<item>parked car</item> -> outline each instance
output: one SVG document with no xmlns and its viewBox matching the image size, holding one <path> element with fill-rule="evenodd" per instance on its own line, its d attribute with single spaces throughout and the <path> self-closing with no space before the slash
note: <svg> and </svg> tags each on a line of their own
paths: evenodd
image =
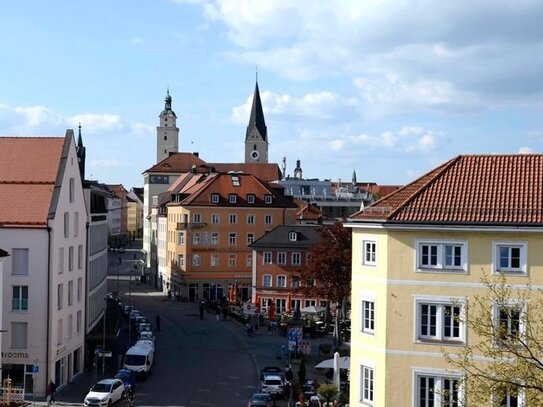
<svg viewBox="0 0 543 407">
<path fill-rule="evenodd" d="M 142 315 L 140 315 L 136 317 L 131 321 L 134 328 L 136 328 L 142 323 L 149 323 L 149 321 L 147 317 Z"/>
<path fill-rule="evenodd" d="M 262 381 L 264 374 L 276 374 L 282 376 L 284 379 L 284 373 L 282 368 L 275 366 L 266 366 L 260 370 L 260 376 Z"/>
<path fill-rule="evenodd" d="M 131 322 L 132 324 L 134 320 L 138 317 L 143 316 L 139 310 L 135 309 L 134 309 L 130 312 L 129 317 L 130 324 Z"/>
<path fill-rule="evenodd" d="M 260 385 L 260 389 L 262 393 L 266 393 L 276 397 L 280 397 L 284 396 L 285 390 L 285 383 L 284 379 L 281 374 L 273 373 L 263 373 L 261 379 Z"/>
<path fill-rule="evenodd" d="M 152 332 L 152 328 L 150 323 L 146 322 L 147 323 L 139 323 L 136 328 L 138 335 L 142 332 Z"/>
<path fill-rule="evenodd" d="M 130 305 L 124 305 L 123 308 L 123 312 L 125 316 L 126 317 L 128 318 L 132 310 L 134 310 L 134 306 Z"/>
<path fill-rule="evenodd" d="M 135 372 L 129 369 L 121 369 L 119 370 L 118 370 L 114 377 L 114 378 L 119 379 L 122 381 L 126 392 L 130 386 L 134 392 L 136 385 L 136 376 Z"/>
<path fill-rule="evenodd" d="M 87 407 L 107 407 L 122 399 L 125 394 L 125 389 L 122 381 L 119 379 L 112 378 L 114 379 L 105 379 L 98 382 L 90 389 L 84 400 L 84 405 Z"/>
<path fill-rule="evenodd" d="M 155 341 L 155 337 L 152 331 L 141 331 L 138 336 L 138 340 L 141 340 L 150 341 L 154 343 Z"/>
<path fill-rule="evenodd" d="M 271 407 L 275 406 L 275 403 L 271 395 L 266 393 L 254 393 L 249 399 L 248 405 L 246 406 L 251 407 Z"/>
</svg>

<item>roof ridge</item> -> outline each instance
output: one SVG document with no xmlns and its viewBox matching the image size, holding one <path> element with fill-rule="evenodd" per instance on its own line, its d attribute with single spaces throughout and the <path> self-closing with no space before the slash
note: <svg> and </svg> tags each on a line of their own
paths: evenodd
<svg viewBox="0 0 543 407">
<path fill-rule="evenodd" d="M 0 184 L 19 185 L 53 185 L 56 183 L 53 181 L 18 181 L 0 180 Z"/>
<path fill-rule="evenodd" d="M 431 184 L 448 169 L 455 163 L 459 161 L 462 157 L 462 155 L 459 155 L 446 162 L 440 166 L 426 173 L 418 178 L 418 179 L 394 192 L 397 192 L 414 184 L 425 177 L 426 177 L 435 172 L 436 173 L 432 176 L 415 191 L 411 194 L 394 209 L 388 216 L 388 218 L 392 218 L 410 201 L 411 201 L 418 196 Z"/>
</svg>

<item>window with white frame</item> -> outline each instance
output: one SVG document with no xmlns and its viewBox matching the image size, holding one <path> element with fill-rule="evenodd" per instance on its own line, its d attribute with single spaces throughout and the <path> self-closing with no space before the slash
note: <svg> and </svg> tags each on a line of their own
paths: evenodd
<svg viewBox="0 0 543 407">
<path fill-rule="evenodd" d="M 237 222 L 237 214 L 229 214 L 229 223 L 232 224 L 236 224 Z"/>
<path fill-rule="evenodd" d="M 184 261 L 184 255 L 182 254 L 178 254 L 177 257 L 177 263 L 178 267 L 183 268 L 185 266 Z"/>
<path fill-rule="evenodd" d="M 73 226 L 74 232 L 74 236 L 76 237 L 78 236 L 79 228 L 79 212 L 75 212 L 74 215 L 74 228 Z"/>
<path fill-rule="evenodd" d="M 265 197 L 265 204 L 272 204 L 272 195 L 266 194 Z"/>
<path fill-rule="evenodd" d="M 253 194 L 248 194 L 247 197 L 247 203 L 250 204 L 254 204 L 255 202 L 255 195 Z"/>
<path fill-rule="evenodd" d="M 374 404 L 374 379 L 375 381 L 374 372 L 374 368 L 367 366 L 361 366 L 361 370 L 360 374 L 361 384 L 360 388 L 361 390 L 361 402 L 368 405 L 373 406 Z"/>
<path fill-rule="evenodd" d="M 247 233 L 247 245 L 248 245 L 254 242 L 255 238 L 255 234 L 253 233 Z"/>
<path fill-rule="evenodd" d="M 73 326 L 73 316 L 71 313 L 68 317 L 67 337 L 68 340 L 72 338 Z"/>
<path fill-rule="evenodd" d="M 502 407 L 518 407 L 525 406 L 524 393 L 521 388 L 515 388 L 514 389 L 512 385 L 509 389 L 505 388 L 500 392 L 500 396 L 494 397 L 495 405 Z"/>
<path fill-rule="evenodd" d="M 28 345 L 28 326 L 27 322 L 11 322 L 10 331 L 11 343 L 10 349 L 27 349 Z"/>
<path fill-rule="evenodd" d="M 211 202 L 215 204 L 218 204 L 220 200 L 220 197 L 218 193 L 212 193 L 211 196 Z"/>
<path fill-rule="evenodd" d="M 316 306 L 316 300 L 306 299 L 304 302 L 304 307 L 307 307 Z"/>
<path fill-rule="evenodd" d="M 201 214 L 199 213 L 194 213 L 193 216 L 193 223 L 197 224 L 202 223 L 202 221 Z"/>
<path fill-rule="evenodd" d="M 69 181 L 69 201 L 70 203 L 74 203 L 75 198 L 75 180 L 74 178 L 70 178 Z"/>
<path fill-rule="evenodd" d="M 275 308 L 276 314 L 281 314 L 286 311 L 286 299 L 282 298 L 277 298 L 275 301 Z"/>
<path fill-rule="evenodd" d="M 272 285 L 272 276 L 268 274 L 264 274 L 263 277 L 263 286 L 266 287 L 271 287 Z"/>
<path fill-rule="evenodd" d="M 211 222 L 212 224 L 216 224 L 220 223 L 220 214 L 216 213 L 213 213 L 211 216 Z"/>
<path fill-rule="evenodd" d="M 230 232 L 229 235 L 229 245 L 236 245 L 237 243 L 237 236 L 235 232 Z"/>
<path fill-rule="evenodd" d="M 464 342 L 465 338 L 465 325 L 464 320 L 465 304 L 465 300 L 461 299 L 454 301 L 450 299 L 417 299 L 416 302 L 417 313 L 416 318 L 417 340 L 423 341 L 436 342 L 448 341 L 451 342 Z"/>
<path fill-rule="evenodd" d="M 294 288 L 299 288 L 300 286 L 300 277 L 295 275 L 291 277 L 291 287 Z"/>
<path fill-rule="evenodd" d="M 193 232 L 193 245 L 199 245 L 201 242 L 201 236 L 199 232 Z"/>
<path fill-rule="evenodd" d="M 229 254 L 228 257 L 228 266 L 231 267 L 235 267 L 236 265 L 236 255 L 234 254 Z"/>
<path fill-rule="evenodd" d="M 73 271 L 74 263 L 74 248 L 73 246 L 69 246 L 68 255 L 68 271 Z"/>
<path fill-rule="evenodd" d="M 285 288 L 287 285 L 287 277 L 284 275 L 278 275 L 277 278 L 277 287 L 280 287 Z"/>
<path fill-rule="evenodd" d="M 246 267 L 252 267 L 253 260 L 253 256 L 251 254 L 247 254 L 246 257 Z"/>
<path fill-rule="evenodd" d="M 195 267 L 200 267 L 201 263 L 201 256 L 198 254 L 193 254 L 192 259 L 192 266 Z"/>
<path fill-rule="evenodd" d="M 69 232 L 70 228 L 69 225 L 69 221 L 70 217 L 69 216 L 69 212 L 65 212 L 64 215 L 64 237 L 69 237 Z"/>
<path fill-rule="evenodd" d="M 299 310 L 301 307 L 301 300 L 299 299 L 291 299 L 291 310 Z"/>
<path fill-rule="evenodd" d="M 286 252 L 278 252 L 277 255 L 277 263 L 281 265 L 285 265 L 286 263 Z"/>
<path fill-rule="evenodd" d="M 527 244 L 524 242 L 494 242 L 494 272 L 513 273 L 526 273 L 527 269 Z"/>
<path fill-rule="evenodd" d="M 179 232 L 178 235 L 178 240 L 177 244 L 181 246 L 185 244 L 185 232 Z"/>
<path fill-rule="evenodd" d="M 60 274 L 64 272 L 64 247 L 60 247 L 59 249 L 58 264 L 58 273 Z"/>
<path fill-rule="evenodd" d="M 60 310 L 63 308 L 63 285 L 62 283 L 57 285 L 57 309 Z"/>
<path fill-rule="evenodd" d="M 237 195 L 235 194 L 229 194 L 229 203 L 233 204 L 237 203 Z"/>
<path fill-rule="evenodd" d="M 272 264 L 272 252 L 266 251 L 267 252 L 263 252 L 263 264 Z"/>
<path fill-rule="evenodd" d="M 77 281 L 77 302 L 81 302 L 82 298 L 82 281 L 83 283 L 81 276 Z"/>
<path fill-rule="evenodd" d="M 376 263 L 376 242 L 374 241 L 364 240 L 363 243 L 363 264 L 366 265 L 374 266 Z"/>
<path fill-rule="evenodd" d="M 434 241 L 417 241 L 417 265 L 418 269 L 425 270 L 467 271 L 467 242 Z"/>
<path fill-rule="evenodd" d="M 212 232 L 210 236 L 210 243 L 215 246 L 219 244 L 219 233 L 217 232 Z"/>
<path fill-rule="evenodd" d="M 247 224 L 255 224 L 255 215 L 253 214 L 248 214 L 247 217 Z"/>
<path fill-rule="evenodd" d="M 414 404 L 418 407 L 453 407 L 463 405 L 462 394 L 460 386 L 460 377 L 454 377 L 438 374 L 421 373 L 415 373 L 416 387 Z"/>
<path fill-rule="evenodd" d="M 288 233 L 288 237 L 289 241 L 293 242 L 297 241 L 297 232 L 293 231 L 291 231 Z"/>
<path fill-rule="evenodd" d="M 219 258 L 218 254 L 211 254 L 210 261 L 211 268 L 212 267 L 217 267 L 219 263 Z"/>
<path fill-rule="evenodd" d="M 73 304 L 73 300 L 74 294 L 73 296 L 74 287 L 73 280 L 70 280 L 68 283 L 68 293 L 67 297 L 68 305 L 72 305 Z"/>
<path fill-rule="evenodd" d="M 13 286 L 12 291 L 12 311 L 28 311 L 28 286 Z"/>
<path fill-rule="evenodd" d="M 82 325 L 82 311 L 77 311 L 76 318 L 76 333 L 79 335 L 81 333 Z"/>
<path fill-rule="evenodd" d="M 301 256 L 300 252 L 292 252 L 291 263 L 293 266 L 297 266 L 301 265 Z"/>
<path fill-rule="evenodd" d="M 273 216 L 270 214 L 266 214 L 264 217 L 264 222 L 267 226 L 268 225 L 273 223 Z"/>
<path fill-rule="evenodd" d="M 83 267 L 83 245 L 78 245 L 78 268 L 80 271 Z"/>
<path fill-rule="evenodd" d="M 362 332 L 370 334 L 374 334 L 375 330 L 375 300 L 368 298 L 363 298 L 361 306 L 362 306 Z"/>
<path fill-rule="evenodd" d="M 525 303 L 512 301 L 505 304 L 494 304 L 495 332 L 494 336 L 497 344 L 508 342 L 517 342 L 525 332 Z"/>
</svg>

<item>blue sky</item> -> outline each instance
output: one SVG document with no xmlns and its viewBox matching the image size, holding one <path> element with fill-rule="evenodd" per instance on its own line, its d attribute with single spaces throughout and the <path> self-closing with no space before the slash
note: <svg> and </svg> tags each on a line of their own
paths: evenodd
<svg viewBox="0 0 543 407">
<path fill-rule="evenodd" d="M 277 0 L 126 0 L 62 1 L 22 0 L 3 3 L 0 19 L 0 135 L 61 135 L 81 122 L 87 153 L 87 176 L 105 183 L 121 183 L 128 188 L 142 184 L 141 172 L 154 164 L 158 114 L 163 109 L 165 91 L 169 87 L 180 130 L 180 151 L 196 151 L 208 162 L 242 162 L 256 65 L 270 143 L 270 161 L 280 163 L 286 155 L 287 173 L 292 174 L 297 159 L 301 159 L 304 177 L 350 180 L 355 169 L 359 180 L 388 184 L 404 184 L 457 154 L 541 152 L 543 144 L 542 104 L 543 74 L 543 1 L 459 0 L 454 2 L 405 0 L 353 1 Z"/>
</svg>

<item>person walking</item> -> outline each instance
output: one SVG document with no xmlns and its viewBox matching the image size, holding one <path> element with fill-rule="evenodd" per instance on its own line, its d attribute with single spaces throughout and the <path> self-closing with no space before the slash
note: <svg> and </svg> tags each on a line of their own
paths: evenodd
<svg viewBox="0 0 543 407">
<path fill-rule="evenodd" d="M 200 303 L 199 308 L 200 319 L 203 320 L 204 318 L 204 302 L 203 299 Z"/>
<path fill-rule="evenodd" d="M 47 395 L 48 405 L 51 403 L 55 404 L 55 398 L 54 398 L 56 391 L 56 385 L 51 378 L 48 384 L 46 391 Z"/>
<path fill-rule="evenodd" d="M 158 331 L 160 331 L 160 315 L 156 315 L 155 322 L 157 332 Z"/>
</svg>

